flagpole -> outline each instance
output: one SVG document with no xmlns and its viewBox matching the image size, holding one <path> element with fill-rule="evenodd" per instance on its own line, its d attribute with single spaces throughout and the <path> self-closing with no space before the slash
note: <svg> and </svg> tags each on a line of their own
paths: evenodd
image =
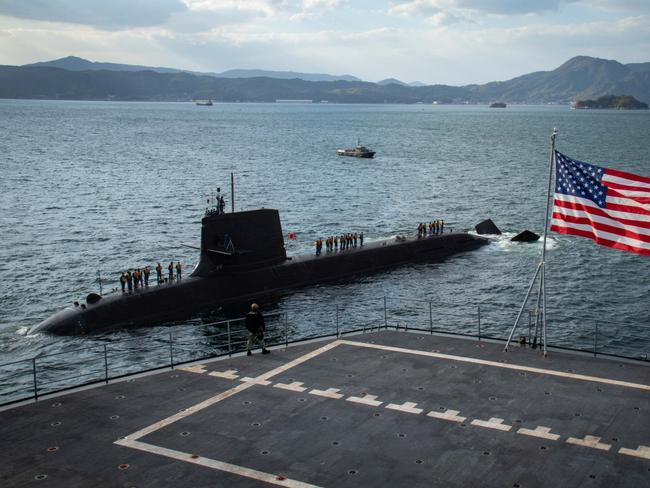
<svg viewBox="0 0 650 488">
<path fill-rule="evenodd" d="M 542 316 L 543 352 L 545 357 L 547 355 L 546 342 L 546 310 L 545 277 L 545 261 L 549 214 L 549 208 L 551 193 L 552 178 L 555 156 L 555 141 L 558 131 L 554 127 L 551 137 L 551 143 L 550 162 L 548 184 L 545 213 L 545 222 L 543 238 L 543 246 L 541 259 L 527 292 L 505 345 L 504 351 L 507 351 L 526 305 L 528 301 L 536 280 L 541 270 L 540 285 L 538 296 L 536 318 L 536 326 L 539 315 L 540 299 L 543 307 Z"/>
<path fill-rule="evenodd" d="M 547 356 L 547 345 L 546 341 L 547 333 L 547 320 L 546 313 L 545 264 L 546 247 L 550 206 L 552 179 L 555 159 L 555 141 L 558 133 L 557 128 L 554 128 L 551 137 L 551 146 L 547 196 L 545 222 L 543 240 L 542 259 L 541 257 L 542 271 L 541 282 L 543 311 L 542 315 L 543 325 L 542 334 L 543 332 L 543 352 L 544 356 Z"/>
</svg>

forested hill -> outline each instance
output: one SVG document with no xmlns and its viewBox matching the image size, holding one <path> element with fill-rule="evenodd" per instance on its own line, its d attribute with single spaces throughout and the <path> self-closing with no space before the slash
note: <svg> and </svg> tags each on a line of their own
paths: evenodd
<svg viewBox="0 0 650 488">
<path fill-rule="evenodd" d="M 272 102 L 278 99 L 302 99 L 346 103 L 485 103 L 499 101 L 510 103 L 567 103 L 574 100 L 592 98 L 615 93 L 630 95 L 644 102 L 650 102 L 650 63 L 622 64 L 616 61 L 580 56 L 573 58 L 554 70 L 531 73 L 504 82 L 493 82 L 481 85 L 452 86 L 444 85 L 408 86 L 396 83 L 379 84 L 360 81 L 311 81 L 265 77 L 225 78 L 180 72 L 93 70 L 79 71 L 40 66 L 0 66 L 0 98 L 24 98 L 90 100 L 141 100 L 182 101 L 196 99 L 209 99 L 226 102 Z"/>
</svg>

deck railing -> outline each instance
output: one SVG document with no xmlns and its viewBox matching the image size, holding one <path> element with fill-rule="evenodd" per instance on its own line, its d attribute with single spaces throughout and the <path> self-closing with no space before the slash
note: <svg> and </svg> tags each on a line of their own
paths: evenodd
<svg viewBox="0 0 650 488">
<path fill-rule="evenodd" d="M 218 357 L 229 356 L 245 351 L 247 335 L 243 317 L 197 325 L 199 332 L 190 335 L 174 332 L 152 334 L 141 328 L 138 337 L 119 340 L 99 340 L 91 345 L 0 364 L 0 405 L 32 399 L 86 385 L 105 383 L 132 375 Z M 480 340 L 504 341 L 508 336 L 517 311 L 516 306 L 483 303 L 479 305 L 449 306 L 435 301 L 400 297 L 383 297 L 377 300 L 334 305 L 331 309 L 319 310 L 311 333 L 301 326 L 300 320 L 286 312 L 266 314 L 266 343 L 270 347 L 318 338 L 339 337 L 345 334 L 384 329 L 405 330 L 470 337 Z M 647 361 L 650 355 L 650 327 L 646 324 L 627 324 L 576 318 L 571 328 L 549 327 L 547 347 L 586 352 L 598 356 L 609 356 Z M 540 345 L 541 332 L 535 322 L 535 310 L 528 310 L 515 335 L 515 340 L 522 346 L 535 348 Z M 549 324 L 558 324 L 550 316 Z"/>
</svg>

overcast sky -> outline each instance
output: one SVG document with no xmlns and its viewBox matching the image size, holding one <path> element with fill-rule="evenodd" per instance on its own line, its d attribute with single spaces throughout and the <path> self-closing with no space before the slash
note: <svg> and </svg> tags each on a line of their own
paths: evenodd
<svg viewBox="0 0 650 488">
<path fill-rule="evenodd" d="M 0 0 L 0 64 L 17 65 L 74 55 L 92 60 L 217 72 L 235 68 L 253 68 L 355 75 L 370 82 L 393 76 L 407 82 L 418 80 L 429 83 L 464 84 L 507 79 L 533 71 L 554 69 L 568 59 L 581 54 L 627 62 L 650 62 L 650 0 L 242 0 Z"/>
</svg>

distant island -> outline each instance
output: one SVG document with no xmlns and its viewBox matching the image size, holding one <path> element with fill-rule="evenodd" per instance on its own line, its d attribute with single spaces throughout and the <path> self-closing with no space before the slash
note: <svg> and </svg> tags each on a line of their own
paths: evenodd
<svg viewBox="0 0 650 488">
<path fill-rule="evenodd" d="M 599 96 L 596 100 L 580 100 L 575 103 L 574 107 L 577 109 L 649 109 L 648 104 L 644 103 L 629 95 L 618 96 L 614 95 Z"/>
<path fill-rule="evenodd" d="M 488 107 L 491 108 L 506 108 L 506 103 L 500 102 L 494 102 Z"/>
</svg>

